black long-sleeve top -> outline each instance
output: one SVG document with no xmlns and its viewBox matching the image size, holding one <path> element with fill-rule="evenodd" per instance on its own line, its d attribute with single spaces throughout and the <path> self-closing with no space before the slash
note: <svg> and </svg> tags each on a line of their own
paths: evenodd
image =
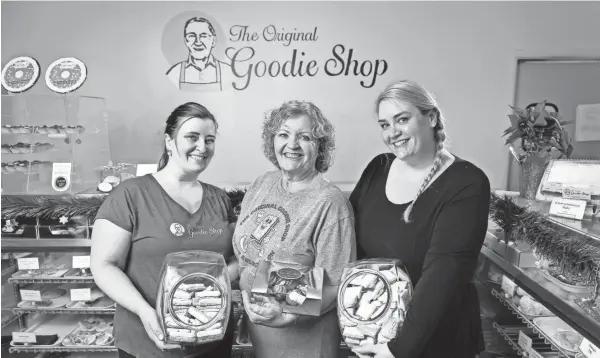
<svg viewBox="0 0 600 358">
<path fill-rule="evenodd" d="M 455 161 L 430 184 L 415 202 L 411 216 L 411 223 L 405 223 L 401 216 L 409 204 L 392 204 L 384 193 L 390 166 L 395 157 L 393 154 L 381 154 L 374 158 L 366 168 L 350 197 L 355 213 L 356 232 L 359 258 L 389 258 L 400 259 L 405 266 L 415 288 L 403 327 L 387 346 L 396 358 L 472 358 L 484 349 L 477 293 L 472 281 L 478 258 L 486 233 L 489 207 L 490 185 L 487 176 L 477 167 L 469 162 L 456 157 Z"/>
</svg>

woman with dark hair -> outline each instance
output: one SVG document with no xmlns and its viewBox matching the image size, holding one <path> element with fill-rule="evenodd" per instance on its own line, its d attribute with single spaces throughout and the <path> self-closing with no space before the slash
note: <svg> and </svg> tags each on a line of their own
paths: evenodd
<svg viewBox="0 0 600 358">
<path fill-rule="evenodd" d="M 231 323 L 223 341 L 187 348 L 165 343 L 165 334 L 162 330 L 155 309 L 160 271 L 164 257 L 169 253 L 188 250 L 201 250 L 221 253 L 227 260 L 232 256 L 233 212 L 228 196 L 223 190 L 198 180 L 198 176 L 207 168 L 214 154 L 217 126 L 214 116 L 202 105 L 190 102 L 177 107 L 167 119 L 164 137 L 165 148 L 159 163 L 158 172 L 124 181 L 112 191 L 100 208 L 95 220 L 92 238 L 91 267 L 97 286 L 118 304 L 114 320 L 114 336 L 120 357 L 208 357 L 230 357 L 233 334 Z M 237 263 L 234 259 L 229 268 L 231 280 L 237 279 L 238 272 Z"/>
<path fill-rule="evenodd" d="M 335 308 L 338 287 L 343 267 L 356 258 L 353 212 L 347 198 L 337 187 L 327 181 L 322 175 L 331 166 L 334 147 L 334 128 L 313 103 L 302 101 L 289 101 L 268 114 L 263 126 L 263 150 L 265 155 L 277 169 L 261 175 L 249 188 L 243 199 L 239 222 L 234 235 L 234 250 L 240 264 L 240 286 L 247 315 L 249 319 L 248 328 L 256 356 L 262 358 L 298 358 L 337 357 L 340 345 L 340 335 Z M 251 293 L 258 264 L 262 259 L 304 272 L 315 266 L 324 269 L 324 280 L 320 316 L 302 316 L 283 312 L 280 304 L 273 299 L 268 299 Z"/>
<path fill-rule="evenodd" d="M 359 258 L 373 258 L 377 257 L 400 259 L 407 269 L 415 288 L 414 293 L 403 325 L 393 340 L 386 344 L 367 344 L 354 350 L 361 357 L 390 358 L 473 358 L 484 349 L 477 292 L 472 282 L 479 254 L 486 233 L 489 207 L 490 185 L 487 176 L 475 165 L 450 153 L 444 146 L 446 137 L 444 118 L 432 94 L 415 82 L 401 81 L 387 87 L 377 98 L 376 111 L 383 141 L 391 152 L 376 156 L 365 169 L 350 198 L 355 214 Z"/>
</svg>

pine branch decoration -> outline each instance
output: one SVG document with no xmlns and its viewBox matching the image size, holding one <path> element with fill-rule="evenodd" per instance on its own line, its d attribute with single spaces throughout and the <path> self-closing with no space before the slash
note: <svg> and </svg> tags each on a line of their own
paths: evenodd
<svg viewBox="0 0 600 358">
<path fill-rule="evenodd" d="M 92 219 L 95 217 L 101 205 L 105 201 L 106 195 L 90 196 L 23 196 L 3 195 L 1 200 L 2 206 L 1 214 L 3 219 L 29 218 L 52 219 L 57 219 L 63 216 L 69 217 L 80 216 Z M 241 203 L 246 192 L 246 189 L 233 189 L 226 192 L 230 199 L 233 208 L 238 214 Z"/>
<path fill-rule="evenodd" d="M 502 198 L 493 193 L 490 202 L 490 216 L 495 223 L 505 231 L 505 242 L 520 240 L 527 243 L 535 249 L 536 254 L 553 262 L 560 265 L 563 272 L 579 276 L 588 284 L 595 284 L 597 280 L 597 269 L 600 264 L 600 244 L 590 237 L 575 234 L 567 229 L 553 225 L 546 220 L 538 213 L 519 206 L 510 198 L 506 196 Z"/>
<path fill-rule="evenodd" d="M 97 213 L 106 196 L 79 197 L 71 196 L 63 196 L 59 197 L 53 196 L 28 196 L 24 197 L 18 196 L 2 196 L 2 219 L 28 218 L 57 219 L 64 215 L 68 217 L 81 216 L 91 218 L 95 217 Z"/>
</svg>

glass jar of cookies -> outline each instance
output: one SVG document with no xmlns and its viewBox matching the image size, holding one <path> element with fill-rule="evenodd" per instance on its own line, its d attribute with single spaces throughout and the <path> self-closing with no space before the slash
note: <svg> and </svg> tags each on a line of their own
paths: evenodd
<svg viewBox="0 0 600 358">
<path fill-rule="evenodd" d="M 162 266 L 157 297 L 157 309 L 167 342 L 188 345 L 196 345 L 223 339 L 229 318 L 231 306 L 231 286 L 226 263 L 224 257 L 218 253 L 203 251 L 187 251 L 167 254 Z"/>
<path fill-rule="evenodd" d="M 372 344 L 386 343 L 393 339 L 405 320 L 407 310 L 413 291 L 413 286 L 406 270 L 399 260 L 385 259 L 367 259 L 354 262 L 344 269 L 338 295 L 338 318 L 343 339 L 350 349 L 357 347 L 368 342 Z"/>
</svg>

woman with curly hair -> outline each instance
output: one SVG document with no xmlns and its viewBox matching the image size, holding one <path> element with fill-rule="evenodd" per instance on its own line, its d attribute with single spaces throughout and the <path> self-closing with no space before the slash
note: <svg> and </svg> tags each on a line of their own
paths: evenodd
<svg viewBox="0 0 600 358">
<path fill-rule="evenodd" d="M 321 176 L 331 165 L 334 146 L 334 128 L 313 103 L 301 101 L 289 101 L 269 113 L 263 126 L 263 149 L 265 156 L 279 169 L 262 174 L 249 188 L 243 199 L 241 211 L 233 239 L 234 251 L 240 266 L 240 281 L 245 309 L 249 319 L 248 327 L 256 356 L 261 358 L 282 357 L 336 357 L 340 347 L 340 336 L 335 308 L 337 291 L 343 267 L 356 258 L 353 210 L 344 194 Z M 261 259 L 303 271 L 315 266 L 324 269 L 324 285 L 320 316 L 301 316 L 282 312 L 282 307 L 276 300 L 258 296 L 252 296 L 251 291 L 258 265 Z"/>
</svg>

